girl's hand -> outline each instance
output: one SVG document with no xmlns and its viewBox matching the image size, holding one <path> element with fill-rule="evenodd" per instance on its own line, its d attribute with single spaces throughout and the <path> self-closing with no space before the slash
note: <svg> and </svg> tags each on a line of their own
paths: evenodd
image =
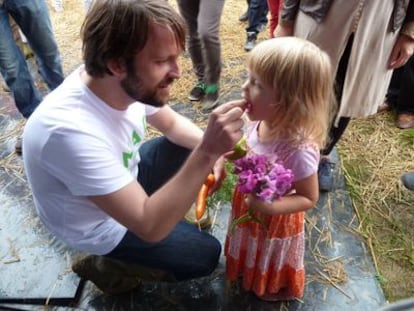
<svg viewBox="0 0 414 311">
<path fill-rule="evenodd" d="M 259 212 L 265 214 L 269 214 L 269 208 L 271 208 L 268 203 L 265 202 L 257 198 L 255 195 L 251 194 L 247 194 L 245 200 L 245 202 L 248 208 Z"/>
</svg>

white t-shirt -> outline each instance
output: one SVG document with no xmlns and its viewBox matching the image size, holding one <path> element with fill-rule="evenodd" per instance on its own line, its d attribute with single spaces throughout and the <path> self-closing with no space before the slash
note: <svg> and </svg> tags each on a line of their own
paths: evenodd
<svg viewBox="0 0 414 311">
<path fill-rule="evenodd" d="M 158 109 L 138 102 L 131 104 L 126 111 L 115 110 L 94 95 L 80 79 L 80 74 L 85 67 L 81 66 L 65 79 L 61 86 L 47 96 L 27 121 L 24 131 L 23 142 L 25 171 L 32 190 L 36 209 L 42 221 L 51 232 L 77 250 L 100 255 L 108 253 L 116 247 L 123 237 L 127 229 L 112 218 L 90 201 L 87 196 L 108 194 L 118 190 L 127 185 L 137 177 L 139 158 L 138 149 L 144 140 L 146 131 L 146 116 L 155 113 Z"/>
</svg>

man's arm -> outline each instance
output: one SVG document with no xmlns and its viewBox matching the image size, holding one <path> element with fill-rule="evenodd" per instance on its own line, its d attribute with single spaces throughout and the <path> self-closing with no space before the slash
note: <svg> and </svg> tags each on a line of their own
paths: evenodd
<svg viewBox="0 0 414 311">
<path fill-rule="evenodd" d="M 214 164 L 221 155 L 231 150 L 242 135 L 243 122 L 241 118 L 244 108 L 244 101 L 235 101 L 220 106 L 211 113 L 208 125 L 202 139 L 196 146 L 183 166 L 172 179 L 152 195 L 148 196 L 139 184 L 135 181 L 113 193 L 106 195 L 89 197 L 93 202 L 122 224 L 141 238 L 149 242 L 156 242 L 166 237 L 183 217 L 193 202 L 205 178 L 212 168 Z M 169 122 L 162 123 L 160 116 L 151 121 L 162 129 L 171 129 L 170 136 L 181 141 L 177 136 L 181 131 L 176 130 L 180 126 L 168 126 Z M 181 133 L 192 140 L 192 134 Z"/>
<path fill-rule="evenodd" d="M 171 141 L 176 144 L 190 149 L 194 149 L 196 145 L 200 143 L 203 135 L 203 131 L 201 129 L 188 119 L 181 115 L 176 112 L 167 105 L 165 105 L 156 113 L 147 117 L 147 120 L 149 124 L 159 130 L 165 136 Z"/>
</svg>

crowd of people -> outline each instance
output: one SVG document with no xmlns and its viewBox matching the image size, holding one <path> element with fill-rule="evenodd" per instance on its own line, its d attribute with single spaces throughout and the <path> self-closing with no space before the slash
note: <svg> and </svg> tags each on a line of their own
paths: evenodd
<svg viewBox="0 0 414 311">
<path fill-rule="evenodd" d="M 234 281 L 241 278 L 245 289 L 266 300 L 289 300 L 303 297 L 305 283 L 304 260 L 304 213 L 318 203 L 319 191 L 334 191 L 333 165 L 330 154 L 352 118 L 375 114 L 386 98 L 388 105 L 398 109 L 398 126 L 403 129 L 414 127 L 414 111 L 410 110 L 409 81 L 399 75 L 411 77 L 414 46 L 414 0 L 372 1 L 355 0 L 301 1 L 249 0 L 246 12 L 239 19 L 247 22 L 245 45 L 248 77 L 242 88 L 242 97 L 225 103 L 220 99 L 221 51 L 219 28 L 225 0 L 177 0 L 178 11 L 164 0 L 85 1 L 86 16 L 81 31 L 83 64 L 65 78 L 46 0 L 0 0 L 0 71 L 14 98 L 18 110 L 27 121 L 24 130 L 22 147 L 17 144 L 16 151 L 23 152 L 24 167 L 39 217 L 47 229 L 73 249 L 92 254 L 74 267 L 74 271 L 108 293 L 129 290 L 134 284 L 119 288 L 126 266 L 140 266 L 139 270 L 157 271 L 160 280 L 179 281 L 209 275 L 216 269 L 222 249 L 216 238 L 183 220 L 208 174 L 214 172 L 215 180 L 211 191 L 218 190 L 225 177 L 225 163 L 234 153 L 235 144 L 245 137 L 247 156 L 267 155 L 273 163 L 283 163 L 293 174 L 292 186 L 280 198 L 265 202 L 254 194 L 244 194 L 236 186 L 232 203 L 231 221 L 249 213 L 261 222 L 249 222 L 229 229 L 224 249 L 227 277 Z M 202 111 L 208 114 L 208 124 L 204 130 L 168 106 L 171 84 L 181 76 L 178 61 L 187 44 L 197 81 L 189 94 L 189 101 L 202 101 Z M 40 74 L 51 91 L 44 99 L 33 81 L 24 56 L 14 40 L 10 18 L 16 22 L 33 51 Z M 111 282 L 102 279 L 103 271 L 97 268 L 102 261 L 111 262 Z M 257 44 L 257 35 L 268 23 L 270 11 L 269 38 Z M 401 176 L 406 188 L 414 189 L 414 172 Z M 160 137 L 149 139 L 146 134 L 147 123 L 161 132 Z M 54 0 L 55 7 L 62 3 Z"/>
</svg>

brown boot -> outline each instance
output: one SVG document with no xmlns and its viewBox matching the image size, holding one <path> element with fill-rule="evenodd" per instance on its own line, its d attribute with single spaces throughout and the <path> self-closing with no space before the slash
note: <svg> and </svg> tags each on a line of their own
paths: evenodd
<svg viewBox="0 0 414 311">
<path fill-rule="evenodd" d="M 143 281 L 172 281 L 174 280 L 172 276 L 166 272 L 160 270 L 152 269 L 102 256 L 91 255 L 73 264 L 72 269 L 79 277 L 93 282 L 96 286 L 106 294 L 113 295 L 120 294 L 131 290 L 141 285 Z"/>
<path fill-rule="evenodd" d="M 414 126 L 414 114 L 406 113 L 399 113 L 397 116 L 397 126 L 401 129 L 406 129 L 413 128 Z"/>
</svg>

